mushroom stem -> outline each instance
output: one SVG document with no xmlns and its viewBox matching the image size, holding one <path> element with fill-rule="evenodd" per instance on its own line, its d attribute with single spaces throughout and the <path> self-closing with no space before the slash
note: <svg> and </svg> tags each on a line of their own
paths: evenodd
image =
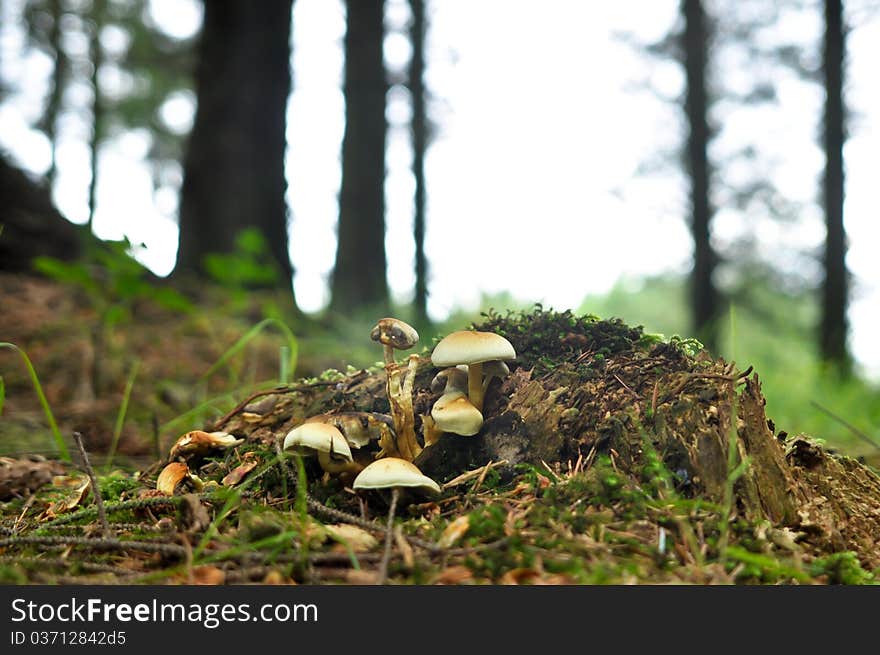
<svg viewBox="0 0 880 655">
<path fill-rule="evenodd" d="M 394 347 L 390 344 L 383 344 L 384 361 L 386 368 L 390 366 L 395 364 L 394 353 Z"/>
<path fill-rule="evenodd" d="M 483 367 L 482 363 L 473 363 L 468 366 L 468 396 L 470 401 L 481 413 L 483 409 L 484 392 L 483 390 L 482 371 Z"/>
<path fill-rule="evenodd" d="M 391 553 L 391 544 L 393 529 L 393 522 L 399 495 L 399 487 L 393 487 L 392 492 L 387 523 L 385 545 L 383 555 L 379 567 L 376 584 L 381 585 L 386 583 Z"/>
</svg>

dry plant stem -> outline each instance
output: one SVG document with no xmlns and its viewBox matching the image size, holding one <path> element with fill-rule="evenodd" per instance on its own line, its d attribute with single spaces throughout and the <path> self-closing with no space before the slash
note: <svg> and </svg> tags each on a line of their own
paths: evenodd
<svg viewBox="0 0 880 655">
<path fill-rule="evenodd" d="M 332 386 L 338 383 L 334 381 L 320 381 L 310 383 L 281 385 L 270 389 L 258 391 L 248 396 L 225 415 L 215 421 L 211 430 L 218 430 L 243 409 L 254 400 L 263 396 L 279 394 L 300 391 L 312 388 L 326 386 Z"/>
<path fill-rule="evenodd" d="M 399 490 L 396 486 L 392 491 L 391 501 L 389 511 L 386 532 L 385 546 L 382 559 L 380 563 L 376 583 L 378 585 L 384 584 L 387 580 L 388 566 L 390 561 L 393 532 L 393 522 L 399 495 Z"/>
<path fill-rule="evenodd" d="M 101 494 L 94 471 L 91 465 L 80 432 L 74 431 L 73 436 L 84 463 L 85 468 L 89 478 L 96 505 L 99 518 L 104 536 L 108 537 L 112 535 L 107 518 Z"/>
<path fill-rule="evenodd" d="M 0 548 L 6 548 L 25 545 L 60 546 L 81 546 L 98 550 L 135 550 L 184 557 L 186 549 L 182 546 L 175 544 L 156 542 L 119 540 L 114 538 L 88 538 L 72 536 L 19 536 L 0 539 Z"/>
</svg>

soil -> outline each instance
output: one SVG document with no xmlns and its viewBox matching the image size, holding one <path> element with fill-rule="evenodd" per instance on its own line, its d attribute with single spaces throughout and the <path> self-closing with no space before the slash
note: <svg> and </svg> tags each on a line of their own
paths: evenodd
<svg viewBox="0 0 880 655">
<path fill-rule="evenodd" d="M 325 475 L 314 459 L 279 455 L 285 433 L 317 414 L 370 417 L 384 424 L 390 411 L 383 367 L 319 371 L 285 386 L 246 391 L 229 378 L 213 381 L 212 393 L 229 393 L 221 413 L 215 406 L 197 428 L 234 435 L 237 445 L 200 452 L 175 452 L 176 466 L 186 473 L 169 496 L 156 490 L 157 476 L 170 462 L 171 435 L 148 435 L 143 426 L 195 405 L 196 396 L 168 391 L 193 384 L 233 340 L 237 325 L 230 320 L 223 328 L 188 317 L 174 319 L 143 306 L 119 340 L 108 339 L 105 384 L 119 395 L 131 360 L 117 355 L 135 348 L 142 380 L 164 381 L 164 393 L 148 383 L 131 402 L 140 408 L 118 450 L 132 456 L 124 467 L 101 470 L 99 488 L 108 517 L 101 521 L 81 467 L 21 453 L 0 463 L 0 490 L 6 490 L 0 514 L 0 577 L 15 582 L 360 584 L 387 581 L 396 584 L 481 584 L 708 583 L 781 584 L 872 583 L 880 579 L 880 478 L 871 466 L 826 449 L 808 435 L 789 435 L 765 415 L 759 373 L 708 356 L 693 340 L 660 341 L 623 322 L 536 308 L 528 313 L 489 314 L 473 328 L 506 336 L 517 352 L 508 376 L 488 386 L 482 430 L 472 437 L 444 434 L 414 459 L 421 470 L 444 487 L 439 495 L 410 491 L 402 497 L 387 570 L 382 561 L 388 494 L 353 492 L 351 474 Z M 16 277 L 0 279 L 5 308 L 0 333 L 23 345 L 36 364 L 63 430 L 89 429 L 86 447 L 99 463 L 119 396 L 82 392 L 94 386 L 86 326 L 95 319 L 69 293 L 49 283 Z M 6 405 L 0 425 L 6 434 L 27 432 L 22 426 L 39 421 L 38 405 L 28 405 L 26 379 L 6 374 Z M 440 393 L 430 390 L 435 369 L 427 346 L 417 354 L 413 399 L 416 435 L 424 447 L 423 422 Z M 254 344 L 250 368 L 266 372 L 277 362 L 277 342 Z M 380 448 L 373 441 L 358 454 L 367 462 Z"/>
</svg>

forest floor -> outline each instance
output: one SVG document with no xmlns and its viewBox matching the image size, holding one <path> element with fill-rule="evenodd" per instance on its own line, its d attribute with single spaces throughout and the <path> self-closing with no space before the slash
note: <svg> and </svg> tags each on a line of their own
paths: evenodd
<svg viewBox="0 0 880 655">
<path fill-rule="evenodd" d="M 72 461 L 64 461 L 19 354 L 1 349 L 0 480 L 0 582 L 19 584 L 373 584 L 798 584 L 868 584 L 880 582 L 880 477 L 873 465 L 830 451 L 809 435 L 791 435 L 764 415 L 759 372 L 708 357 L 693 340 L 661 340 L 617 321 L 543 310 L 485 317 L 476 328 L 505 335 L 518 351 L 508 377 L 488 387 L 482 431 L 474 437 L 445 436 L 422 452 L 415 463 L 442 486 L 439 494 L 412 492 L 402 496 L 392 531 L 387 531 L 388 494 L 354 492 L 350 477 L 325 475 L 314 460 L 293 458 L 279 449 L 286 432 L 313 415 L 344 412 L 388 414 L 384 370 L 368 327 L 355 338 L 346 333 L 348 361 L 313 327 L 290 325 L 297 337 L 297 379 L 279 386 L 278 334 L 253 331 L 267 313 L 259 301 L 231 304 L 223 290 L 206 291 L 197 311 L 177 312 L 160 308 L 148 298 L 131 302 L 124 317 L 109 322 L 90 297 L 68 286 L 33 277 L 5 275 L 0 277 L 0 340 L 20 347 L 31 360 Z M 432 388 L 431 342 L 418 344 L 413 401 L 417 434 L 438 395 Z M 237 444 L 211 451 L 172 452 L 176 439 L 194 429 L 232 433 Z M 157 489 L 157 476 L 173 462 L 182 474 L 170 495 Z M 79 432 L 97 478 L 97 499 L 72 436 Z M 391 546 L 387 569 L 383 561 L 386 539 Z"/>
</svg>

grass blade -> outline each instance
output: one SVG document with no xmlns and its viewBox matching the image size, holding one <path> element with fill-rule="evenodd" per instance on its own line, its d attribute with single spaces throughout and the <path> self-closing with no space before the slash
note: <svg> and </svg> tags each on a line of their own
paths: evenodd
<svg viewBox="0 0 880 655">
<path fill-rule="evenodd" d="M 58 427 L 46 397 L 44 393 L 35 369 L 25 351 L 14 344 L 9 342 L 0 342 L 0 348 L 6 348 L 11 349 L 19 353 L 28 371 L 32 383 L 56 443 L 59 452 L 62 459 L 68 462 L 72 462 L 70 454 Z"/>
<path fill-rule="evenodd" d="M 112 441 L 107 457 L 106 466 L 108 470 L 111 467 L 124 424 L 135 378 L 140 364 L 140 360 L 135 360 L 129 373 L 127 380 L 118 414 L 116 419 Z"/>
</svg>

